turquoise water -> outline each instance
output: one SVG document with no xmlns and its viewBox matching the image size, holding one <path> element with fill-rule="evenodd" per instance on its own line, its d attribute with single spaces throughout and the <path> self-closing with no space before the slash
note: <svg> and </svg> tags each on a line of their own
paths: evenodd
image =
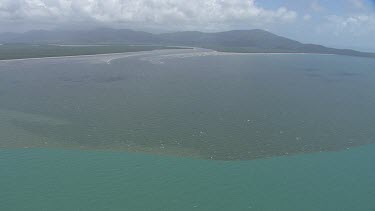
<svg viewBox="0 0 375 211">
<path fill-rule="evenodd" d="M 347 211 L 359 210 L 364 211 L 375 211 L 375 146 L 371 145 L 340 152 L 321 153 L 250 161 L 232 161 L 228 162 L 157 156 L 139 154 L 65 150 L 30 149 L 0 150 L 0 167 L 1 171 L 0 190 L 0 210 L 140 210 L 187 210 L 218 211 L 222 210 L 297 211 L 330 211 L 334 210 Z"/>
<path fill-rule="evenodd" d="M 173 50 L 84 57 L 0 61 L 0 210 L 193 210 L 326 211 L 339 210 L 375 211 L 375 71 L 375 60 L 351 57 L 320 55 L 271 55 L 227 54 L 198 49 L 194 50 Z"/>
</svg>

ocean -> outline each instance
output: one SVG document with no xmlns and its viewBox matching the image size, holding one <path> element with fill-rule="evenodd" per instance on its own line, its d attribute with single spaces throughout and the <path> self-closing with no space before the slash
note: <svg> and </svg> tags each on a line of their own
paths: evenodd
<svg viewBox="0 0 375 211">
<path fill-rule="evenodd" d="M 2 178 L 0 182 L 0 210 L 289 210 L 375 210 L 375 147 L 375 91 L 375 60 L 371 59 L 329 55 L 299 54 L 247 54 L 221 53 L 201 49 L 167 50 L 106 55 L 0 61 L 0 166 Z"/>
</svg>

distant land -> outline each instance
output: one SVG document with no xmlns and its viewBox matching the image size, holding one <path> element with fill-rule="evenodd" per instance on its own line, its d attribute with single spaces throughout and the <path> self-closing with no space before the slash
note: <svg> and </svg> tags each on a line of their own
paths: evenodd
<svg viewBox="0 0 375 211">
<path fill-rule="evenodd" d="M 93 55 L 118 53 L 133 52 L 146 51 L 168 49 L 182 49 L 178 47 L 159 46 L 153 45 L 126 45 L 122 44 L 100 45 L 69 45 L 47 44 L 15 43 L 8 43 L 6 44 L 0 45 L 0 60 L 12 60 L 16 59 L 37 58 L 55 57 L 70 56 Z"/>
<path fill-rule="evenodd" d="M 96 29 L 83 31 L 75 30 L 61 30 L 51 31 L 41 30 L 31 31 L 24 33 L 6 33 L 0 34 L 0 43 L 7 44 L 0 46 L 0 54 L 3 54 L 5 50 L 1 51 L 1 48 L 8 46 L 9 51 L 11 44 L 63 44 L 98 45 L 105 44 L 113 47 L 91 47 L 97 50 L 93 52 L 87 51 L 83 53 L 88 54 L 101 53 L 102 51 L 96 49 L 103 48 L 105 53 L 118 53 L 123 51 L 118 46 L 144 45 L 157 46 L 184 46 L 205 48 L 223 52 L 254 53 L 306 53 L 329 54 L 364 57 L 375 58 L 375 53 L 363 52 L 347 49 L 336 49 L 314 44 L 305 44 L 294 40 L 279 36 L 267 31 L 259 29 L 247 30 L 237 30 L 212 33 L 208 33 L 196 31 L 188 31 L 169 33 L 155 34 L 127 29 L 98 28 Z M 129 48 L 123 48 L 124 52 L 130 52 Z M 0 55 L 1 59 L 7 58 Z M 63 55 L 70 55 L 68 52 Z M 160 49 L 160 47 L 150 49 Z M 80 54 L 76 52 L 74 55 Z M 140 49 L 133 49 L 137 51 Z"/>
</svg>

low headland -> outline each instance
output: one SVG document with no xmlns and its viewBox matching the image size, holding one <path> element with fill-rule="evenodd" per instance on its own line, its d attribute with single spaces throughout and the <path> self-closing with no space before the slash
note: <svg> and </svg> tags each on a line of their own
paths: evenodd
<svg viewBox="0 0 375 211">
<path fill-rule="evenodd" d="M 170 33 L 156 34 L 145 32 L 126 29 L 120 29 L 101 28 L 97 29 L 82 31 L 47 31 L 43 30 L 31 31 L 24 33 L 6 33 L 0 34 L 0 60 L 68 56 L 89 55 L 132 52 L 166 49 L 204 48 L 222 52 L 247 53 L 295 53 L 318 54 L 329 54 L 371 58 L 375 58 L 375 53 L 367 52 L 362 52 L 349 49 L 341 49 L 331 48 L 315 44 L 307 44 L 283 37 L 261 29 L 245 30 L 238 30 L 210 33 L 195 31 L 187 31 Z"/>
</svg>

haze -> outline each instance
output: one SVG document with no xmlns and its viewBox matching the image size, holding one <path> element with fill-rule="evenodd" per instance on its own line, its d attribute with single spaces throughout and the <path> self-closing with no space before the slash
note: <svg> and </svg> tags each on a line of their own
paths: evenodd
<svg viewBox="0 0 375 211">
<path fill-rule="evenodd" d="M 21 32 L 42 29 L 83 29 L 103 27 L 128 28 L 153 32 L 164 32 L 194 30 L 205 31 L 220 31 L 238 29 L 252 29 L 256 28 L 263 29 L 306 43 L 314 43 L 341 48 L 351 48 L 359 50 L 374 51 L 375 45 L 372 39 L 375 29 L 374 3 L 369 0 L 341 0 L 337 1 L 321 0 L 308 0 L 304 1 L 292 0 L 208 0 L 204 1 L 196 0 L 184 1 L 178 0 L 37 0 L 0 0 L 0 32 Z"/>
</svg>

